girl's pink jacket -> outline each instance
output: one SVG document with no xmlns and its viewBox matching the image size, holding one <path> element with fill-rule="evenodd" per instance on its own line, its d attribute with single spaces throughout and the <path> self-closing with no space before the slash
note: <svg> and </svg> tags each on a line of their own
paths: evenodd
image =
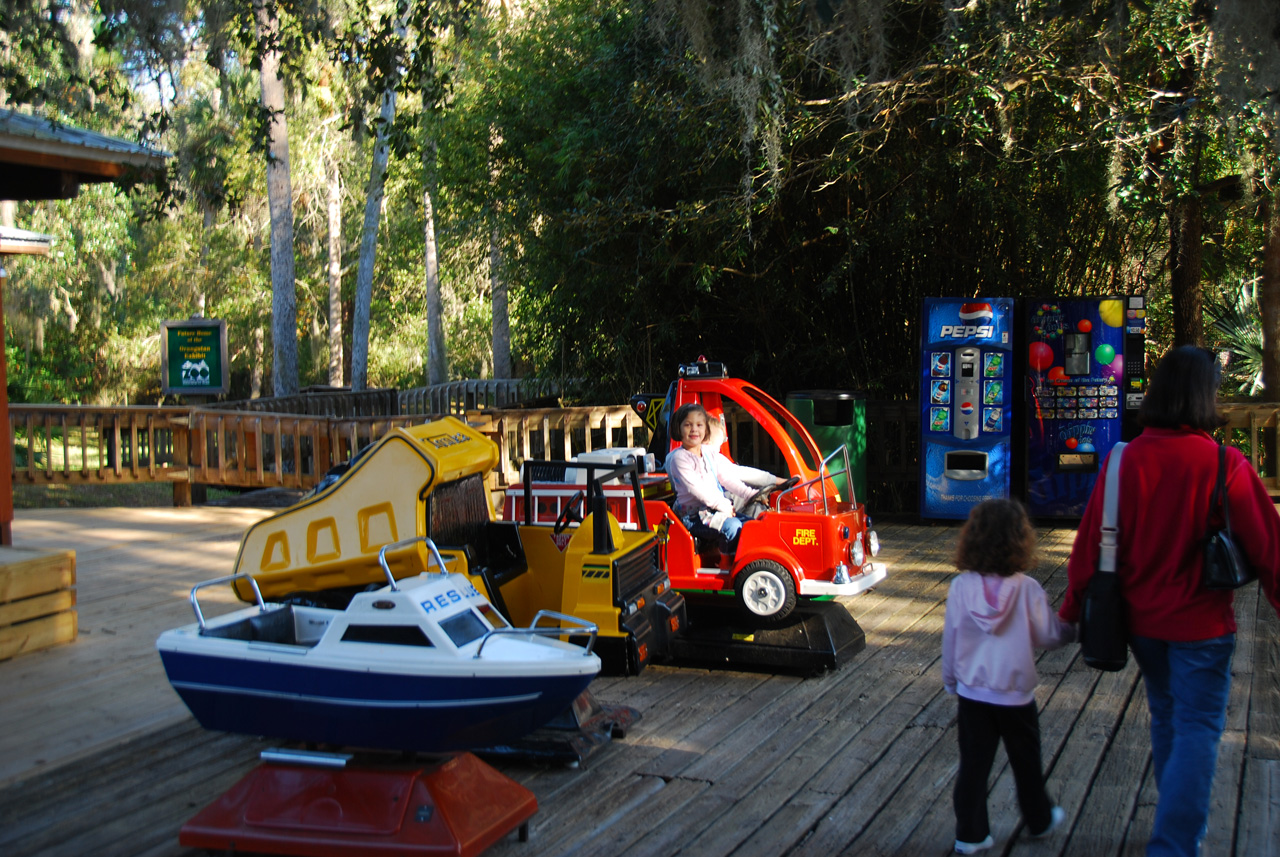
<svg viewBox="0 0 1280 857">
<path fill-rule="evenodd" d="M 1005 578 L 968 571 L 952 580 L 947 601 L 943 640 L 942 672 L 945 691 L 976 701 L 1007 706 L 1025 705 L 1033 700 L 1038 678 L 1035 666 L 1034 648 L 1053 649 L 1075 639 L 1075 627 L 1057 618 L 1042 587 L 1035 579 L 1020 573 Z"/>
</svg>

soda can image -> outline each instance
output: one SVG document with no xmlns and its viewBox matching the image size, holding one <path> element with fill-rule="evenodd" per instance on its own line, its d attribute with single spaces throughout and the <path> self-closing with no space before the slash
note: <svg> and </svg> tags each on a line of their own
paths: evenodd
<svg viewBox="0 0 1280 857">
<path fill-rule="evenodd" d="M 983 430 L 989 432 L 998 432 L 1001 430 L 1002 416 L 1002 409 L 996 408 L 985 408 Z"/>
<path fill-rule="evenodd" d="M 983 403 L 991 405 L 1003 404 L 1003 382 L 999 380 L 989 380 L 984 382 L 984 390 Z"/>
<path fill-rule="evenodd" d="M 950 394 L 949 381 L 945 380 L 931 381 L 931 403 L 936 404 L 948 404 L 951 400 Z"/>
<path fill-rule="evenodd" d="M 930 430 L 944 432 L 950 431 L 950 412 L 948 408 L 938 407 L 933 407 L 931 410 Z"/>
<path fill-rule="evenodd" d="M 951 373 L 951 354 L 948 352 L 934 352 L 931 356 L 931 375 L 935 377 L 950 377 Z"/>
<path fill-rule="evenodd" d="M 983 357 L 983 376 L 989 378 L 1003 376 L 1003 355 L 996 353 L 994 354 L 985 354 Z"/>
</svg>

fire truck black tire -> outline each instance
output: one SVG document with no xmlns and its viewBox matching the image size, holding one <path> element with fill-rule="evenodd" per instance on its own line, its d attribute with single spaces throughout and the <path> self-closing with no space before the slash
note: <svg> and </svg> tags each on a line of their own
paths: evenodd
<svg viewBox="0 0 1280 857">
<path fill-rule="evenodd" d="M 553 530 L 555 534 L 559 535 L 572 523 L 581 523 L 583 519 L 581 509 L 586 494 L 582 491 L 577 491 L 566 503 L 556 520 Z"/>
<path fill-rule="evenodd" d="M 788 570 L 778 563 L 770 560 L 757 560 L 750 563 L 739 572 L 734 583 L 735 593 L 739 603 L 753 620 L 768 623 L 781 622 L 796 608 L 797 594 L 793 579 Z"/>
</svg>

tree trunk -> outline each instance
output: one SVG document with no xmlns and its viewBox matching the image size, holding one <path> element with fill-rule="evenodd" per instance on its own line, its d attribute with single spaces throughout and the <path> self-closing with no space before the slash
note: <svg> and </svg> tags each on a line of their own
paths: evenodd
<svg viewBox="0 0 1280 857">
<path fill-rule="evenodd" d="M 368 186 L 358 265 L 352 333 L 352 351 L 350 381 L 352 391 L 367 389 L 368 380 L 368 349 L 373 271 L 376 257 L 377 231 L 380 219 L 389 151 L 388 136 L 395 118 L 398 75 L 392 73 L 383 95 Z M 396 35 L 402 45 L 406 39 L 407 31 L 404 21 L 396 21 Z"/>
<path fill-rule="evenodd" d="M 1265 238 L 1263 260 L 1258 297 L 1262 329 L 1264 397 L 1269 401 L 1280 401 L 1280 188 L 1263 204 Z"/>
<path fill-rule="evenodd" d="M 385 177 L 389 154 L 388 133 L 395 114 L 396 93 L 393 89 L 383 92 L 381 120 L 378 126 L 370 173 L 362 232 L 356 284 L 352 340 L 353 346 L 351 380 L 351 390 L 363 390 L 367 388 L 368 350 L 373 272 L 376 255 L 377 235 L 385 186 Z"/>
<path fill-rule="evenodd" d="M 433 195 L 435 191 L 434 173 L 434 145 L 429 143 L 424 154 L 427 180 L 423 195 L 424 211 L 424 246 L 428 323 L 428 385 L 444 384 L 447 379 L 447 353 L 444 335 L 442 294 L 438 266 L 438 252 L 434 224 Z"/>
<path fill-rule="evenodd" d="M 263 370 L 262 362 L 264 349 L 264 335 L 261 327 L 256 327 L 252 332 L 250 368 L 250 398 L 255 399 L 261 397 L 262 390 Z"/>
<path fill-rule="evenodd" d="M 343 386 L 341 279 L 341 190 L 339 165 L 334 161 L 329 190 L 328 213 L 329 247 L 328 282 L 329 287 L 328 310 L 329 320 L 328 343 L 329 347 L 328 364 L 328 384 L 333 387 Z"/>
<path fill-rule="evenodd" d="M 299 388 L 298 375 L 296 306 L 291 185 L 284 85 L 280 72 L 279 23 L 274 0 L 254 0 L 257 34 L 261 44 L 260 71 L 262 105 L 269 115 L 268 130 L 267 186 L 270 215 L 270 255 L 272 286 L 273 391 L 276 396 L 295 395 Z"/>
<path fill-rule="evenodd" d="M 508 307 L 508 286 L 503 268 L 499 228 L 495 225 L 491 232 L 490 265 L 492 309 L 492 331 L 493 377 L 503 379 L 512 377 Z"/>
<path fill-rule="evenodd" d="M 1173 344 L 1202 346 L 1204 342 L 1201 277 L 1203 216 L 1202 205 L 1198 198 L 1185 198 L 1174 202 L 1170 209 L 1170 238 L 1171 292 L 1173 311 Z"/>
<path fill-rule="evenodd" d="M 195 316 L 204 317 L 206 309 L 208 287 L 211 279 L 208 268 L 208 259 L 211 247 L 211 241 L 216 220 L 216 211 L 213 205 L 206 199 L 201 198 L 200 203 L 203 214 L 203 226 L 200 257 L 200 279 L 197 293 L 194 297 L 195 309 Z"/>
</svg>

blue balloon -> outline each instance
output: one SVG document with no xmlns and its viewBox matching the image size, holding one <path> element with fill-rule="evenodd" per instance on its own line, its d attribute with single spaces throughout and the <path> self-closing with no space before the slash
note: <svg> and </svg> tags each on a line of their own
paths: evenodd
<svg viewBox="0 0 1280 857">
<path fill-rule="evenodd" d="M 1077 448 L 1077 452 L 1095 452 L 1095 447 L 1092 443 L 1088 442 L 1080 442 Z"/>
</svg>

